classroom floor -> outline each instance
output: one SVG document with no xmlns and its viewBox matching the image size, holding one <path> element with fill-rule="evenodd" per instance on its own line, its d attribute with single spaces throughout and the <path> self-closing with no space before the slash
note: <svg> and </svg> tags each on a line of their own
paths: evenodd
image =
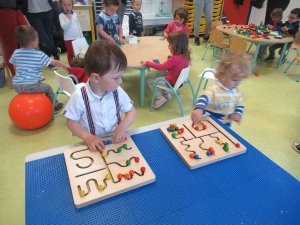
<svg viewBox="0 0 300 225">
<path fill-rule="evenodd" d="M 300 75 L 299 71 L 300 65 L 294 64 L 289 70 L 287 74 L 282 73 L 296 54 L 293 50 L 284 65 L 280 69 L 276 69 L 277 61 L 270 63 L 258 59 L 256 67 L 259 77 L 252 75 L 241 83 L 240 87 L 242 91 L 245 105 L 245 111 L 241 125 L 234 124 L 232 129 L 268 157 L 300 181 L 300 154 L 293 150 L 292 142 L 296 140 L 300 141 L 299 129 L 300 125 L 299 113 L 300 107 L 300 83 L 296 82 Z M 0 212 L 0 224 L 24 224 L 25 218 L 25 186 L 24 167 L 25 157 L 30 154 L 79 142 L 79 138 L 72 136 L 66 125 L 66 120 L 62 114 L 56 115 L 56 119 L 40 129 L 31 131 L 22 130 L 16 127 L 10 120 L 8 114 L 8 107 L 11 100 L 16 94 L 7 83 L 0 90 L 0 125 L 1 136 L 0 179 L 1 183 L 0 196 L 2 208 Z M 152 93 L 146 85 L 145 90 L 145 107 L 141 108 L 139 104 L 139 72 L 128 68 L 123 76 L 124 80 L 122 86 L 135 103 L 135 107 L 137 111 L 137 118 L 129 129 L 135 128 L 175 118 L 180 117 L 180 110 L 176 98 L 169 99 L 166 104 L 157 110 L 149 111 L 150 102 Z M 193 44 L 194 39 L 190 38 L 192 49 L 192 64 L 189 76 L 196 90 L 199 80 L 198 76 L 205 68 L 209 67 L 213 60 L 220 58 L 221 53 L 215 57 L 212 56 L 212 50 L 209 50 L 204 60 L 200 60 L 204 51 L 205 42 L 198 47 Z M 184 86 L 178 91 L 183 103 L 185 115 L 189 115 L 193 109 L 191 92 L 188 84 Z M 44 82 L 51 84 L 54 91 L 58 88 L 53 72 L 45 68 L 43 74 L 46 79 Z M 59 95 L 58 100 L 66 105 L 68 99 L 65 95 Z M 155 75 L 156 71 L 152 70 L 146 73 L 147 77 Z M 67 63 L 66 54 L 62 54 L 61 60 Z M 65 71 L 59 68 L 58 72 L 66 75 Z M 268 71 L 267 68 L 274 68 Z"/>
</svg>

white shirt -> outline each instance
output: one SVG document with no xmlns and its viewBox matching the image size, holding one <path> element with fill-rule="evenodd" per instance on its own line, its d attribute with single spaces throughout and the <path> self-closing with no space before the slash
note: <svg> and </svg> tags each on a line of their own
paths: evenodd
<svg viewBox="0 0 300 225">
<path fill-rule="evenodd" d="M 76 13 L 74 11 L 71 15 L 71 19 L 69 19 L 67 18 L 67 14 L 61 13 L 59 16 L 60 25 L 64 31 L 64 40 L 75 40 L 79 38 L 83 37 L 82 30 Z"/>
<path fill-rule="evenodd" d="M 102 137 L 111 136 L 113 133 L 113 131 L 118 124 L 118 120 L 116 106 L 113 94 L 113 92 L 109 92 L 102 98 L 94 94 L 90 88 L 88 80 L 85 86 L 87 95 L 88 95 L 90 109 L 93 120 L 95 131 L 96 136 Z M 67 104 L 64 111 L 63 110 L 63 115 L 71 120 L 75 121 L 79 121 L 80 125 L 86 130 L 90 132 L 85 105 L 80 88 L 72 94 L 70 99 Z M 133 107 L 133 103 L 125 91 L 119 86 L 117 89 L 119 99 L 120 113 L 122 112 L 126 113 Z"/>
</svg>

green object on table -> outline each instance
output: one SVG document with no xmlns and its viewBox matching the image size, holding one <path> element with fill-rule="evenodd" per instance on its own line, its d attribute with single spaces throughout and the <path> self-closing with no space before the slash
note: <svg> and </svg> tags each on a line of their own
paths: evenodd
<svg viewBox="0 0 300 225">
<path fill-rule="evenodd" d="M 173 17 L 173 14 L 172 13 L 164 12 L 160 12 L 156 14 L 156 17 Z"/>
</svg>

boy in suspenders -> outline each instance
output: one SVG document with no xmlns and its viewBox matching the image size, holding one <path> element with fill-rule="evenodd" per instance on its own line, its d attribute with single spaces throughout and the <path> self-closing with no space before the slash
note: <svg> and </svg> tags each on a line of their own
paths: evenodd
<svg viewBox="0 0 300 225">
<path fill-rule="evenodd" d="M 63 113 L 67 118 L 67 125 L 71 132 L 83 140 L 91 151 L 102 151 L 104 147 L 102 137 L 112 136 L 112 143 L 118 143 L 124 140 L 127 128 L 131 125 L 135 118 L 136 112 L 133 103 L 127 94 L 120 86 L 122 82 L 122 76 L 127 66 L 127 60 L 125 55 L 119 47 L 115 43 L 105 40 L 99 40 L 92 43 L 85 55 L 84 60 L 85 70 L 89 79 L 84 87 L 75 91 L 68 102 Z M 125 118 L 121 120 L 120 112 L 125 112 Z"/>
</svg>

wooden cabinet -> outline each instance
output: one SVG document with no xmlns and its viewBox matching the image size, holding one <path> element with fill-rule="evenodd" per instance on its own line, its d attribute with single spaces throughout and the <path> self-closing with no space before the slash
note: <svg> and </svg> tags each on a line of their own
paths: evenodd
<svg viewBox="0 0 300 225">
<path fill-rule="evenodd" d="M 74 5 L 73 10 L 77 15 L 81 26 L 82 31 L 89 31 L 91 32 L 92 40 L 93 42 L 95 39 L 95 30 L 94 19 L 93 6 L 91 5 Z"/>
</svg>

